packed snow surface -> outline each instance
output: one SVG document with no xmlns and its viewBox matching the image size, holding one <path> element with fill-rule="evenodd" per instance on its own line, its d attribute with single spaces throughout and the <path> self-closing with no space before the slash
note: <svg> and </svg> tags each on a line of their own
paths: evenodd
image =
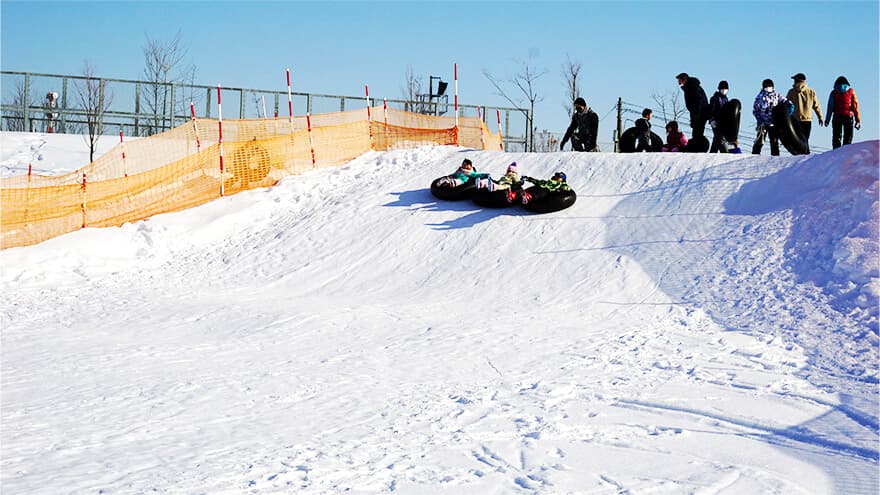
<svg viewBox="0 0 880 495">
<path fill-rule="evenodd" d="M 344 166 L 287 178 L 274 187 L 225 197 L 199 207 L 114 228 L 84 229 L 34 246 L 2 250 L 0 487 L 3 493 L 250 493 L 347 493 L 460 494 L 519 493 L 878 494 L 878 141 L 809 156 L 573 153 L 524 154 L 435 147 L 366 154 Z M 513 160 L 524 175 L 545 178 L 562 169 L 579 196 L 572 208 L 538 216 L 516 207 L 498 210 L 433 199 L 427 187 L 434 178 L 452 172 L 465 156 L 498 178 Z M 4 175 L 23 172 L 34 159 L 47 170 L 81 166 L 81 141 L 57 144 L 71 137 L 4 133 L 1 142 Z"/>
</svg>

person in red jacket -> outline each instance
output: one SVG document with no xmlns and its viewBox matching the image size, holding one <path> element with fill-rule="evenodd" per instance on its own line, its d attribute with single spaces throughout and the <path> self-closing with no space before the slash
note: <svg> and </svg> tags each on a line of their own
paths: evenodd
<svg viewBox="0 0 880 495">
<path fill-rule="evenodd" d="M 834 88 L 831 92 L 829 97 L 825 122 L 826 127 L 831 121 L 832 127 L 832 143 L 834 150 L 842 145 L 852 144 L 853 128 L 860 129 L 861 123 L 857 95 L 844 76 L 839 76 L 834 83 Z M 841 134 L 843 134 L 843 141 L 841 145 Z"/>
</svg>

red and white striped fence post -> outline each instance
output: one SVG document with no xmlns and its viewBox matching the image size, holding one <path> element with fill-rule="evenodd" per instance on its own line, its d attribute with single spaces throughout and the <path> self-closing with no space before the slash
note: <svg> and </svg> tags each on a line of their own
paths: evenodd
<svg viewBox="0 0 880 495">
<path fill-rule="evenodd" d="M 124 144 L 123 137 L 123 131 L 120 126 L 119 135 L 120 142 L 121 148 L 121 153 L 123 165 L 124 173 L 124 177 L 128 177 L 126 159 Z"/>
<path fill-rule="evenodd" d="M 500 109 L 496 109 L 497 117 L 498 129 L 500 146 L 500 150 L 504 152 L 503 137 L 501 123 Z"/>
<path fill-rule="evenodd" d="M 480 131 L 481 145 L 481 149 L 486 149 L 485 143 L 485 139 L 483 131 L 483 122 L 481 108 L 480 106 L 477 106 L 478 121 L 480 122 Z"/>
<path fill-rule="evenodd" d="M 86 216 L 87 198 L 86 194 L 87 182 L 87 174 L 83 171 L 82 178 L 81 188 L 82 194 L 81 211 L 82 215 L 82 223 L 81 228 L 86 228 Z"/>
<path fill-rule="evenodd" d="M 27 226 L 28 223 L 29 204 L 30 196 L 30 192 L 32 176 L 32 163 L 29 163 L 28 170 L 27 189 L 27 193 L 25 197 L 24 222 Z"/>
<path fill-rule="evenodd" d="M 292 102 L 291 83 L 290 70 L 288 67 L 286 70 L 287 83 L 288 97 L 289 121 L 292 125 L 293 120 L 292 109 Z"/>
<path fill-rule="evenodd" d="M 368 126 L 369 130 L 370 144 L 370 150 L 374 149 L 373 135 L 372 128 L 371 103 L 370 105 L 369 92 L 368 85 L 365 84 L 365 99 L 367 107 Z"/>
<path fill-rule="evenodd" d="M 307 113 L 307 125 L 309 141 L 310 148 L 311 152 L 311 156 L 313 167 L 314 169 L 316 166 L 315 151 L 313 143 L 312 133 L 312 129 L 310 117 L 310 113 Z"/>
<path fill-rule="evenodd" d="M 388 115 L 387 98 L 383 98 L 383 105 L 384 123 L 383 134 L 385 142 L 385 150 L 390 149 L 390 144 L 388 140 Z"/>
<path fill-rule="evenodd" d="M 220 195 L 221 197 L 225 195 L 224 175 L 223 146 L 222 119 L 221 87 L 218 83 L 217 89 L 218 111 L 218 133 L 219 156 L 220 178 Z"/>
<path fill-rule="evenodd" d="M 454 65 L 454 97 L 455 119 L 455 144 L 458 145 L 459 143 L 459 116 L 458 93 L 458 77 L 457 62 Z"/>
<path fill-rule="evenodd" d="M 194 102 L 191 101 L 190 105 L 191 109 L 191 113 L 193 124 L 196 141 L 197 147 L 197 152 L 200 152 L 200 141 L 198 129 L 196 116 L 194 108 Z"/>
</svg>

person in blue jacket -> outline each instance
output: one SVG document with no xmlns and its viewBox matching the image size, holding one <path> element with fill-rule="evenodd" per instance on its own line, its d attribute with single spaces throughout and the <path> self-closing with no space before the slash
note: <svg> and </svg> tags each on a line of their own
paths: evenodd
<svg viewBox="0 0 880 495">
<path fill-rule="evenodd" d="M 772 80 L 768 78 L 762 81 L 762 89 L 756 97 L 753 106 L 753 114 L 756 119 L 756 137 L 751 154 L 760 154 L 764 143 L 765 137 L 769 137 L 771 149 L 771 156 L 777 156 L 780 154 L 778 133 L 773 123 L 772 114 L 773 108 L 779 104 L 787 101 L 779 92 L 775 91 L 774 84 Z"/>
</svg>

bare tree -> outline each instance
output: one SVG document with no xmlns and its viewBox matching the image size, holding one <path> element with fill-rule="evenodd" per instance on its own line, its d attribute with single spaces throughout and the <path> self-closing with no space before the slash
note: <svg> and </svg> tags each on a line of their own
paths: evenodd
<svg viewBox="0 0 880 495">
<path fill-rule="evenodd" d="M 20 132 L 27 131 L 25 124 L 25 108 L 36 106 L 36 101 L 33 95 L 28 94 L 29 88 L 25 87 L 24 80 L 19 80 L 14 88 L 10 98 L 3 104 L 14 108 L 14 110 L 8 111 L 4 111 L 3 119 L 6 124 L 5 130 L 10 131 L 18 131 Z"/>
<path fill-rule="evenodd" d="M 530 60 L 525 62 L 521 62 L 521 70 L 508 81 L 511 84 L 525 97 L 529 104 L 529 109 L 522 109 L 521 104 L 522 100 L 514 101 L 502 87 L 498 80 L 486 69 L 483 69 L 483 74 L 490 82 L 496 90 L 496 95 L 501 96 L 514 106 L 520 109 L 525 116 L 527 121 L 527 131 L 529 135 L 527 141 L 527 151 L 535 151 L 534 124 L 534 117 L 535 103 L 543 100 L 543 97 L 537 94 L 536 81 L 548 71 L 544 70 L 539 70 L 532 66 Z"/>
<path fill-rule="evenodd" d="M 578 77 L 582 67 L 581 62 L 573 62 L 567 54 L 566 62 L 562 67 L 561 71 L 565 82 L 567 100 L 563 101 L 563 107 L 569 117 L 574 113 L 573 102 L 579 96 Z"/>
<path fill-rule="evenodd" d="M 421 94 L 424 83 L 423 78 L 414 74 L 413 66 L 407 65 L 405 76 L 405 82 L 403 87 L 401 87 L 402 95 L 407 102 L 416 102 L 419 94 Z M 418 112 L 422 110 L 421 108 L 415 108 L 415 105 L 410 109 L 410 103 L 406 103 L 407 107 L 405 110 Z"/>
<path fill-rule="evenodd" d="M 682 102 L 680 90 L 670 90 L 664 93 L 656 93 L 652 94 L 652 98 L 657 104 L 659 111 L 655 111 L 654 114 L 664 119 L 664 124 L 673 120 L 678 121 L 685 113 L 685 109 Z"/>
<path fill-rule="evenodd" d="M 94 161 L 94 156 L 98 141 L 103 133 L 103 118 L 105 111 L 112 103 L 113 95 L 103 79 L 95 77 L 94 67 L 89 61 L 85 61 L 82 72 L 84 79 L 76 82 L 75 93 L 80 108 L 85 114 L 87 133 L 84 137 L 89 148 L 90 154 L 90 161 Z"/>
<path fill-rule="evenodd" d="M 145 59 L 144 73 L 146 80 L 150 83 L 146 90 L 145 106 L 147 111 L 154 115 L 148 120 L 147 129 L 148 135 L 156 134 L 171 126 L 175 110 L 186 116 L 189 102 L 195 100 L 191 88 L 189 96 L 182 91 L 177 94 L 173 94 L 172 87 L 177 84 L 191 83 L 194 78 L 195 68 L 192 64 L 185 64 L 184 59 L 188 51 L 182 44 L 180 30 L 170 41 L 162 41 L 153 39 L 148 36 L 143 51 Z"/>
<path fill-rule="evenodd" d="M 415 101 L 417 96 L 421 93 L 424 82 L 423 78 L 414 74 L 413 66 L 407 65 L 405 76 L 405 85 L 401 88 L 403 97 L 409 101 Z"/>
</svg>

